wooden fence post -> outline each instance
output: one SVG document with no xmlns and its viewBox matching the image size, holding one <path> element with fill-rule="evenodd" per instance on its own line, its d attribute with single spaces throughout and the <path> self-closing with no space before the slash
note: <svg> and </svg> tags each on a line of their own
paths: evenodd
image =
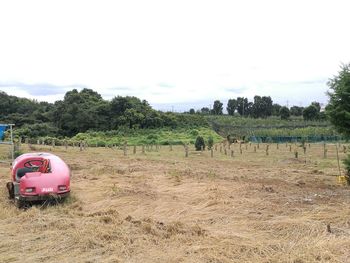
<svg viewBox="0 0 350 263">
<path fill-rule="evenodd" d="M 234 155 L 234 150 L 232 148 L 231 152 L 231 156 L 233 159 Z"/>
<path fill-rule="evenodd" d="M 254 147 L 254 151 L 256 154 L 256 151 L 257 147 L 255 145 Z"/>
<path fill-rule="evenodd" d="M 211 158 L 213 158 L 213 148 L 210 149 L 211 153 Z"/>
<path fill-rule="evenodd" d="M 188 157 L 188 145 L 185 145 L 185 157 Z"/>
<path fill-rule="evenodd" d="M 134 145 L 133 148 L 133 154 L 136 154 L 136 145 Z"/>
<path fill-rule="evenodd" d="M 83 145 L 82 146 L 82 141 L 80 141 L 79 144 L 80 151 L 84 150 L 82 149 Z"/>
<path fill-rule="evenodd" d="M 336 143 L 336 148 L 337 158 L 337 162 L 338 166 L 339 176 L 341 176 L 341 171 L 339 159 L 339 153 L 337 144 Z"/>
<path fill-rule="evenodd" d="M 142 154 L 145 154 L 145 147 L 146 146 L 142 145 Z"/>
<path fill-rule="evenodd" d="M 124 156 L 127 156 L 127 143 L 124 143 L 123 148 L 123 152 Z"/>
</svg>

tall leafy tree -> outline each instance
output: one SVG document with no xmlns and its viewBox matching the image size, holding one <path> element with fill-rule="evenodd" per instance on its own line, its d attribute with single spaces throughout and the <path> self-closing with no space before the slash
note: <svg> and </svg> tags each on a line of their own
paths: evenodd
<svg viewBox="0 0 350 263">
<path fill-rule="evenodd" d="M 314 105 L 317 109 L 319 113 L 321 109 L 321 106 L 319 102 L 314 101 L 314 102 L 311 103 L 311 105 Z"/>
<path fill-rule="evenodd" d="M 265 105 L 265 113 L 264 111 L 265 116 L 263 117 L 267 117 L 272 115 L 272 108 L 273 102 L 270 96 L 263 96 L 262 99 L 264 101 Z"/>
<path fill-rule="evenodd" d="M 316 106 L 311 104 L 310 106 L 306 107 L 303 111 L 303 116 L 304 120 L 317 120 L 319 115 L 319 111 L 317 107 Z"/>
<path fill-rule="evenodd" d="M 134 126 L 134 120 L 130 125 L 130 120 L 131 116 L 139 116 L 131 119 L 138 120 L 139 124 L 143 127 L 150 125 L 153 121 L 150 120 L 151 116 L 155 116 L 153 113 L 154 110 L 149 106 L 148 102 L 144 100 L 142 102 L 139 98 L 128 96 L 124 97 L 118 96 L 112 99 L 110 103 L 110 117 L 112 124 L 112 128 L 115 129 L 121 126 Z M 140 117 L 142 116 L 147 119 L 144 120 Z M 126 113 L 130 116 L 126 118 Z M 130 112 L 131 109 L 133 109 L 132 114 Z"/>
<path fill-rule="evenodd" d="M 84 89 L 79 92 L 75 89 L 66 93 L 63 101 L 56 101 L 55 106 L 52 116 L 54 124 L 60 129 L 62 135 L 69 136 L 74 135 L 79 132 L 84 132 L 90 129 L 101 129 L 101 125 L 105 127 L 109 127 L 107 123 L 102 123 L 101 115 L 99 114 L 98 109 L 105 113 L 108 109 L 106 103 L 102 98 L 100 94 L 90 89 Z"/>
<path fill-rule="evenodd" d="M 338 73 L 338 75 L 329 80 L 328 85 L 330 87 L 330 91 L 328 93 L 329 99 L 330 97 L 329 103 L 326 108 L 326 114 L 328 115 L 331 122 L 339 132 L 350 138 L 350 64 L 346 65 L 342 65 L 341 69 Z"/>
<path fill-rule="evenodd" d="M 272 115 L 272 105 L 273 104 L 272 100 L 270 96 L 262 96 L 264 97 L 258 96 L 254 96 L 254 102 L 252 112 L 252 116 L 255 118 L 265 118 Z"/>
<path fill-rule="evenodd" d="M 222 115 L 223 113 L 223 102 L 222 104 L 219 100 L 215 100 L 213 105 L 213 109 L 212 111 L 214 115 Z"/>
<path fill-rule="evenodd" d="M 201 114 L 206 114 L 204 115 L 210 114 L 210 109 L 208 107 L 205 107 L 201 108 Z"/>
<path fill-rule="evenodd" d="M 272 105 L 272 115 L 275 116 L 280 116 L 280 111 L 282 107 L 282 106 L 276 103 Z"/>
<path fill-rule="evenodd" d="M 233 116 L 237 108 L 237 100 L 233 99 L 229 99 L 227 105 L 227 107 L 226 108 L 229 115 Z"/>
<path fill-rule="evenodd" d="M 304 108 L 302 107 L 296 106 L 292 106 L 290 109 L 290 114 L 294 116 L 302 116 Z"/>
<path fill-rule="evenodd" d="M 131 109 L 127 109 L 125 112 L 125 118 L 128 123 L 130 129 L 131 129 L 137 124 L 138 124 L 144 119 L 144 115 L 136 110 L 137 109 L 132 108 Z"/>
<path fill-rule="evenodd" d="M 290 111 L 288 107 L 284 106 L 280 108 L 280 110 L 279 114 L 281 118 L 281 119 L 285 120 L 289 119 L 290 115 Z"/>
<path fill-rule="evenodd" d="M 237 97 L 237 112 L 242 116 L 248 116 L 249 111 L 249 107 L 251 107 L 251 104 L 249 104 L 248 99 L 243 97 Z"/>
</svg>

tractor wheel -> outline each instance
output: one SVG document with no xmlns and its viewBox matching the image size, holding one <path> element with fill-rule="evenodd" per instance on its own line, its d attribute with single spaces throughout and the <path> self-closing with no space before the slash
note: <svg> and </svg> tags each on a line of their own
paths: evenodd
<svg viewBox="0 0 350 263">
<path fill-rule="evenodd" d="M 8 182 L 6 185 L 6 186 L 8 190 L 9 195 L 9 199 L 14 199 L 14 187 L 12 182 Z"/>
<path fill-rule="evenodd" d="M 24 207 L 25 207 L 25 201 L 15 198 L 14 203 L 15 201 L 15 206 L 20 209 Z"/>
</svg>

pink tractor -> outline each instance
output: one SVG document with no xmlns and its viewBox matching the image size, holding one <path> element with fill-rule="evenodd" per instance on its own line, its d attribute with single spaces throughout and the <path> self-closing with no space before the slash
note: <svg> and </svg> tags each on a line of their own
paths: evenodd
<svg viewBox="0 0 350 263">
<path fill-rule="evenodd" d="M 20 208 L 31 202 L 38 201 L 54 200 L 61 201 L 65 199 L 70 194 L 70 176 L 71 178 L 70 170 L 64 161 L 57 156 L 49 153 L 28 153 L 20 156 L 15 159 L 12 165 L 11 172 L 12 182 L 7 182 L 7 187 L 10 199 L 14 199 L 16 206 Z"/>
</svg>

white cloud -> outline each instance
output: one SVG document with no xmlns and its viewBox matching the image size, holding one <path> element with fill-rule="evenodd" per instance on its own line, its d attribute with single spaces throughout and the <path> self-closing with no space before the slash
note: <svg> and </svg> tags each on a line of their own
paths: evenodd
<svg viewBox="0 0 350 263">
<path fill-rule="evenodd" d="M 107 98 L 120 94 L 137 96 L 154 104 L 202 101 L 205 105 L 210 101 L 238 96 L 269 95 L 278 102 L 302 103 L 306 104 L 313 100 L 326 101 L 325 91 L 327 87 L 324 80 L 337 73 L 340 63 L 350 61 L 348 23 L 349 2 L 336 0 L 282 1 L 275 0 L 207 1 L 169 1 L 165 0 L 131 1 L 43 1 L 1 1 L 0 9 L 0 82 L 47 83 L 57 86 L 68 86 L 80 83 L 97 91 Z M 30 91 L 11 88 L 5 91 L 15 95 L 33 97 Z M 52 100 L 61 99 L 64 95 L 46 96 L 36 98 Z M 240 92 L 231 92 L 227 90 L 240 90 Z M 115 87 L 128 87 L 123 90 Z"/>
</svg>

